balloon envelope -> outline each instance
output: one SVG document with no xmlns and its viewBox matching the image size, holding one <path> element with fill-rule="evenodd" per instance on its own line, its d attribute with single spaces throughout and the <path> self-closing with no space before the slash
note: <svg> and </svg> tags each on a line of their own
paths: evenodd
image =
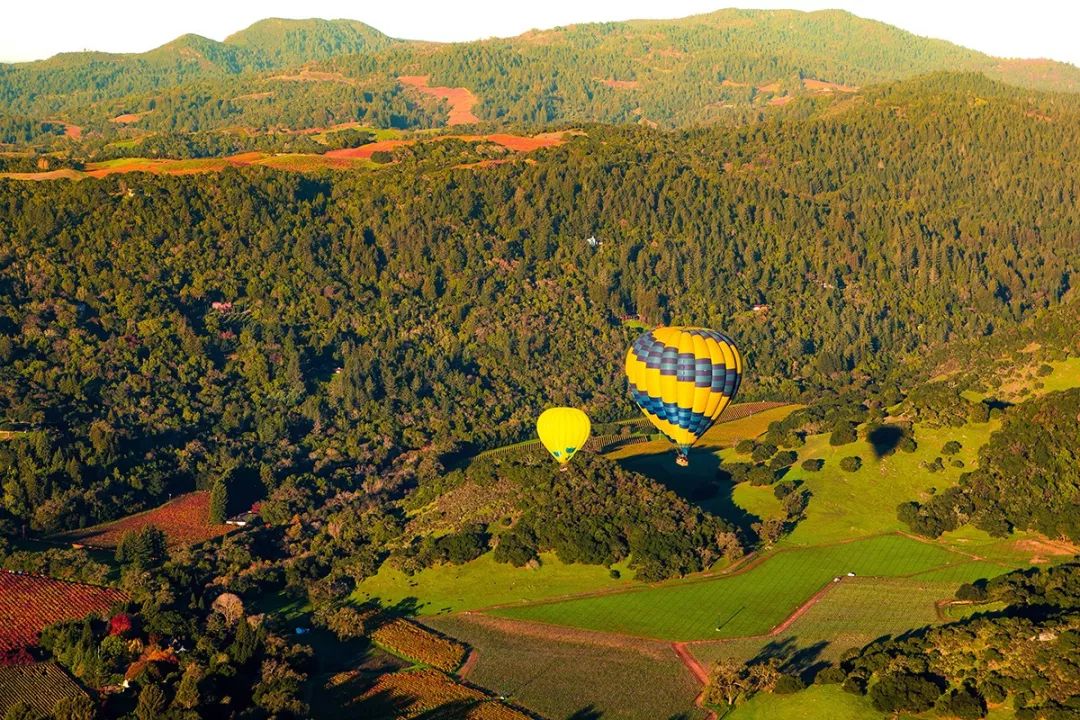
<svg viewBox="0 0 1080 720">
<path fill-rule="evenodd" d="M 687 327 L 661 327 L 645 333 L 634 342 L 627 355 L 626 370 L 632 397 L 648 419 L 677 446 L 681 460 L 685 459 L 688 450 L 708 429 L 721 414 L 736 394 L 741 381 L 743 366 L 741 355 L 731 339 L 716 330 Z"/>
<path fill-rule="evenodd" d="M 565 465 L 583 446 L 590 436 L 591 424 L 587 415 L 577 408 L 565 407 L 556 407 L 545 410 L 537 420 L 537 432 L 543 445 L 561 465 Z"/>
</svg>

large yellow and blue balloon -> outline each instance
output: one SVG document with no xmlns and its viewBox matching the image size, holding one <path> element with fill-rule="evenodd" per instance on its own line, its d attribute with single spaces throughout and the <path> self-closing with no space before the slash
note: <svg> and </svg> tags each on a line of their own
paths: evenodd
<svg viewBox="0 0 1080 720">
<path fill-rule="evenodd" d="M 583 447 L 590 435 L 591 425 L 589 418 L 582 410 L 570 407 L 553 407 L 544 411 L 537 420 L 537 431 L 541 442 L 564 469 L 573 456 Z"/>
<path fill-rule="evenodd" d="M 677 447 L 679 465 L 688 465 L 687 452 L 718 418 L 737 393 L 742 378 L 743 366 L 742 357 L 732 340 L 718 331 L 691 327 L 660 327 L 641 335 L 633 344 L 626 357 L 626 369 L 631 395 L 646 417 Z"/>
</svg>

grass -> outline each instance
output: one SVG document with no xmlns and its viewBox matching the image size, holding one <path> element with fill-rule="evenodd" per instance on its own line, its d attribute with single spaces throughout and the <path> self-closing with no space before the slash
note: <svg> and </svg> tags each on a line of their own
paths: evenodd
<svg viewBox="0 0 1080 720">
<path fill-rule="evenodd" d="M 493 610 L 494 614 L 520 619 L 671 640 L 698 640 L 764 634 L 784 620 L 794 610 L 835 577 L 854 571 L 859 576 L 894 577 L 915 574 L 961 561 L 961 557 L 941 547 L 893 534 L 851 543 L 778 552 L 746 572 L 730 576 L 692 581 L 679 581 L 643 589 L 556 602 Z"/>
<path fill-rule="evenodd" d="M 724 720 L 805 720 L 809 718 L 827 718 L 831 720 L 879 720 L 891 716 L 874 710 L 866 699 L 843 691 L 838 684 L 825 686 L 813 686 L 803 691 L 788 695 L 759 694 L 724 717 Z"/>
<path fill-rule="evenodd" d="M 745 662 L 755 658 L 775 658 L 781 661 L 786 671 L 811 674 L 825 662 L 836 662 L 846 650 L 864 645 L 884 635 L 897 635 L 907 630 L 940 622 L 934 604 L 941 599 L 951 597 L 956 587 L 952 582 L 925 581 L 915 578 L 865 578 L 843 579 L 781 634 L 767 638 L 743 638 L 694 644 L 688 647 L 707 669 L 721 658 L 733 658 Z"/>
<path fill-rule="evenodd" d="M 551 553 L 541 554 L 541 567 L 535 570 L 518 568 L 494 561 L 490 553 L 463 565 L 442 565 L 425 569 L 411 577 L 385 564 L 376 575 L 361 582 L 353 593 L 353 599 L 362 602 L 377 600 L 384 606 L 397 606 L 421 615 L 430 615 L 483 607 L 491 605 L 542 599 L 628 585 L 634 573 L 623 564 L 615 565 L 624 579 L 613 579 L 606 567 L 593 565 L 563 564 Z"/>
<path fill-rule="evenodd" d="M 1080 385 L 1080 357 L 1073 357 L 1062 361 L 1057 361 L 1046 363 L 1054 369 L 1051 374 L 1037 379 L 1043 386 L 1035 392 L 1041 394 L 1056 391 L 1070 389 Z"/>
<path fill-rule="evenodd" d="M 920 425 L 914 430 L 918 448 L 914 453 L 896 452 L 878 459 L 871 443 L 862 440 L 836 447 L 830 445 L 826 434 L 811 436 L 799 450 L 799 461 L 785 477 L 803 482 L 813 495 L 804 519 L 783 543 L 790 545 L 812 545 L 907 528 L 896 518 L 896 508 L 901 502 L 928 497 L 929 488 L 943 489 L 955 485 L 962 473 L 969 471 L 976 465 L 978 449 L 987 442 L 991 433 L 1000 426 L 999 421 L 971 424 L 958 428 L 931 428 Z M 948 440 L 957 440 L 963 445 L 956 457 L 964 461 L 966 467 L 954 468 L 947 462 L 944 470 L 933 474 L 922 467 L 922 462 L 931 462 L 940 455 L 941 448 Z M 859 471 L 847 472 L 840 468 L 840 459 L 858 454 L 864 461 Z M 823 458 L 826 464 L 820 472 L 802 470 L 799 463 L 808 458 Z"/>
<path fill-rule="evenodd" d="M 467 679 L 548 718 L 608 718 L 626 720 L 652 720 L 675 717 L 700 718 L 704 715 L 692 705 L 700 689 L 669 647 L 662 645 L 642 651 L 528 636 L 482 625 L 461 617 L 438 617 L 426 621 L 438 630 L 463 640 L 479 651 L 478 662 Z"/>
</svg>

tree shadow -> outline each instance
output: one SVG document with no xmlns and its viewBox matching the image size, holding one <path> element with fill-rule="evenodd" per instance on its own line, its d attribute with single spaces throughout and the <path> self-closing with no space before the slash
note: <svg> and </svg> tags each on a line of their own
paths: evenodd
<svg viewBox="0 0 1080 720">
<path fill-rule="evenodd" d="M 735 503 L 732 496 L 734 485 L 731 474 L 724 470 L 719 457 L 708 449 L 691 449 L 689 456 L 689 467 L 681 467 L 676 464 L 674 453 L 669 452 L 635 456 L 618 460 L 619 464 L 626 469 L 649 477 L 697 507 L 729 522 L 736 527 L 746 536 L 752 536 L 751 524 L 761 521 L 759 517 L 747 511 Z"/>
<path fill-rule="evenodd" d="M 578 710 L 569 716 L 568 716 L 567 720 L 599 720 L 603 717 L 603 713 L 596 709 L 594 705 L 590 704 Z"/>
<path fill-rule="evenodd" d="M 775 661 L 779 670 L 784 673 L 797 676 L 808 684 L 812 683 L 818 672 L 828 667 L 830 663 L 821 657 L 830 642 L 823 640 L 800 648 L 797 637 L 788 637 L 781 640 L 769 641 L 748 664 Z"/>
<path fill-rule="evenodd" d="M 894 452 L 902 439 L 904 435 L 904 429 L 897 425 L 885 424 L 875 428 L 868 434 L 867 438 L 871 445 L 875 454 L 878 459 L 882 458 Z"/>
</svg>

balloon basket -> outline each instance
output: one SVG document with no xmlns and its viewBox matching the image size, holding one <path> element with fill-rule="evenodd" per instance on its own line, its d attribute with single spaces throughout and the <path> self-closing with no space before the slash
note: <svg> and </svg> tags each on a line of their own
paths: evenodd
<svg viewBox="0 0 1080 720">
<path fill-rule="evenodd" d="M 689 462 L 688 458 L 682 455 L 677 455 L 675 463 L 680 467 L 689 467 Z"/>
<path fill-rule="evenodd" d="M 561 464 L 559 467 L 559 471 L 564 473 L 569 471 L 569 464 Z"/>
</svg>

